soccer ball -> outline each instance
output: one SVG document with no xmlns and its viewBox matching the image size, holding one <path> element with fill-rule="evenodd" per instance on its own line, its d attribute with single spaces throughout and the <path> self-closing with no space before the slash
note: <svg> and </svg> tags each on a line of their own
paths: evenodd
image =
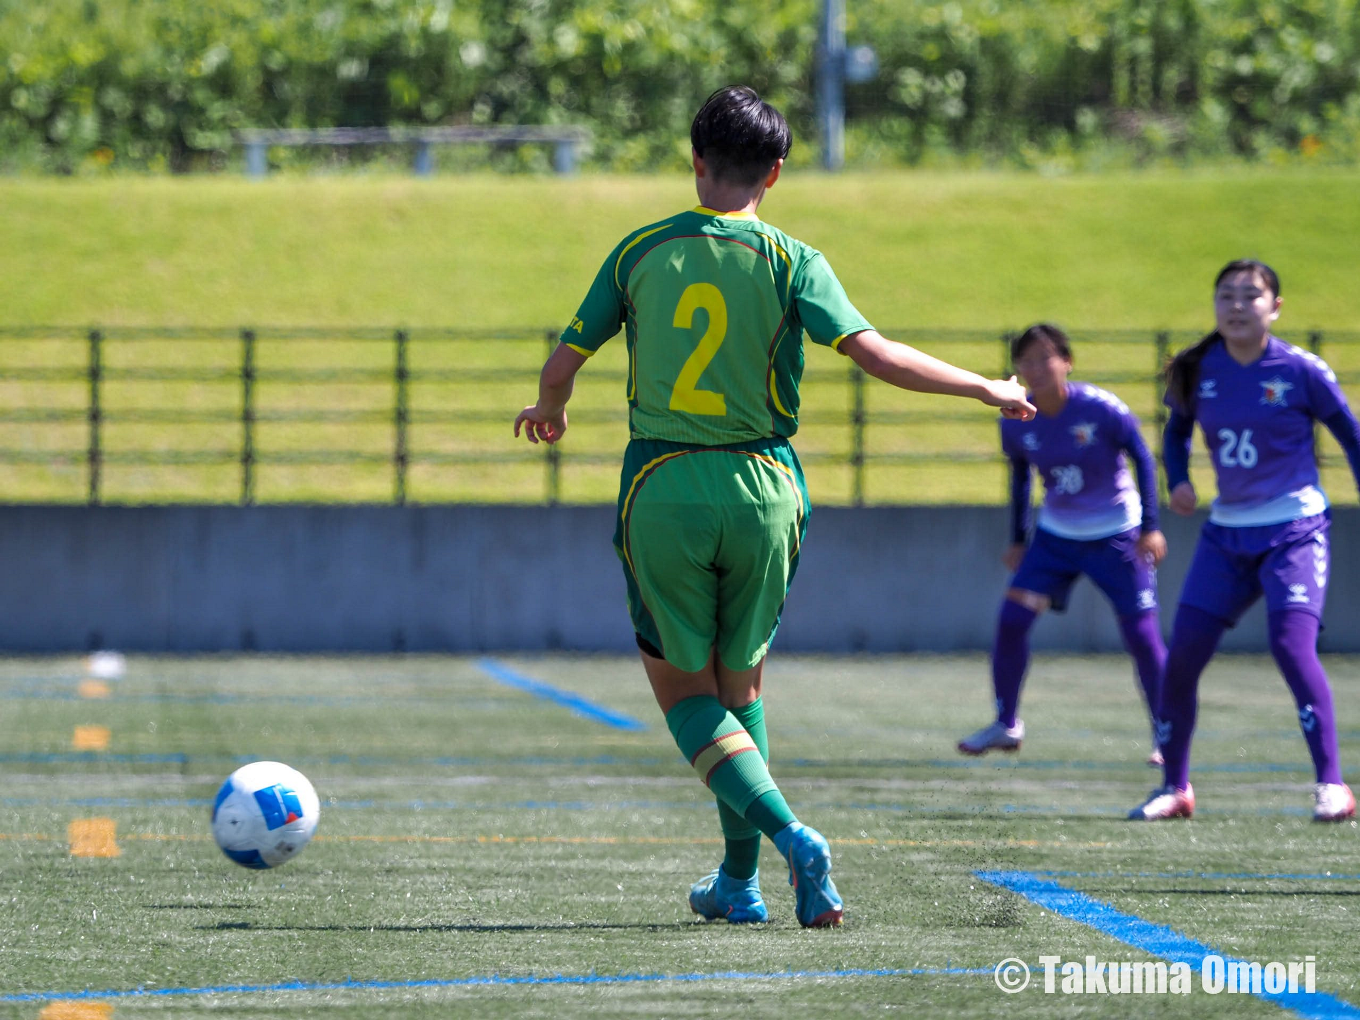
<svg viewBox="0 0 1360 1020">
<path fill-rule="evenodd" d="M 214 839 L 229 858 L 246 868 L 263 869 L 279 866 L 298 854 L 314 836 L 319 816 L 319 800 L 311 783 L 299 772 L 285 764 L 271 761 L 258 761 L 239 768 L 228 777 L 215 798 L 211 822 Z"/>
</svg>

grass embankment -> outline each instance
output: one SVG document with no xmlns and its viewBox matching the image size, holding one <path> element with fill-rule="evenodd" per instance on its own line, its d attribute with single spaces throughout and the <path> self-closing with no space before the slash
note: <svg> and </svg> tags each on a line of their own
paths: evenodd
<svg viewBox="0 0 1360 1020">
<path fill-rule="evenodd" d="M 183 327 L 414 327 L 410 366 L 417 372 L 476 364 L 490 376 L 413 383 L 412 454 L 411 499 L 541 499 L 544 472 L 537 460 L 510 466 L 451 463 L 452 457 L 511 454 L 501 420 L 531 398 L 542 329 L 567 320 L 605 254 L 625 231 L 695 202 L 690 180 L 677 177 L 472 177 L 426 179 L 381 177 L 10 180 L 0 185 L 0 326 L 71 325 Z M 1152 386 L 1122 379 L 1153 368 L 1152 347 L 1094 346 L 1095 335 L 1106 329 L 1203 329 L 1209 320 L 1208 286 L 1219 264 L 1241 254 L 1260 255 L 1278 267 L 1287 293 L 1282 333 L 1301 342 L 1313 326 L 1337 334 L 1360 328 L 1360 304 L 1351 285 L 1354 237 L 1360 233 L 1359 172 L 1291 170 L 1050 179 L 1010 174 L 791 176 L 771 191 L 764 217 L 826 252 L 852 297 L 871 320 L 982 371 L 1000 370 L 1000 332 L 1043 318 L 1074 328 L 1081 377 L 1120 376 L 1112 387 L 1144 415 L 1153 412 Z M 109 342 L 105 439 L 114 453 L 151 449 L 170 459 L 220 451 L 216 464 L 108 465 L 103 489 L 107 500 L 235 499 L 240 491 L 238 410 L 240 341 L 228 336 L 216 341 Z M 261 384 L 259 410 L 282 416 L 302 408 L 367 413 L 369 421 L 263 422 L 258 433 L 258 499 L 388 499 L 392 490 L 393 384 L 383 378 L 345 385 L 283 380 Z M 986 410 L 878 391 L 871 385 L 868 410 L 917 411 L 920 421 L 869 424 L 867 453 L 985 454 L 994 450 L 994 425 Z M 841 362 L 823 351 L 811 351 L 802 442 L 818 500 L 841 502 L 852 495 L 847 387 Z M 608 460 L 621 444 L 620 408 L 619 359 L 601 356 L 578 388 L 579 423 L 564 445 L 563 499 L 610 499 L 614 484 L 609 467 L 575 464 L 583 452 Z M 0 477 L 9 499 L 82 499 L 85 465 L 42 463 L 43 450 L 86 448 L 87 427 L 75 421 L 0 423 L 0 449 L 28 451 L 39 463 L 4 466 Z M 871 462 L 864 483 L 870 501 L 996 501 L 1003 490 L 999 467 L 887 464 Z M 273 343 L 262 329 L 258 360 L 262 371 L 392 366 L 391 344 Z M 82 333 L 73 330 L 0 345 L 3 368 L 86 364 Z M 9 410 L 82 409 L 89 387 L 69 382 L 0 381 L 0 396 Z M 223 375 L 214 383 L 118 380 L 117 370 L 209 368 Z M 436 343 L 420 326 L 524 334 L 525 342 Z M 282 463 L 280 456 L 305 450 L 367 452 L 376 460 L 364 465 Z M 203 411 L 221 414 L 218 422 L 119 420 L 117 410 Z M 439 421 L 451 409 L 501 415 L 490 422 Z M 929 345 L 935 331 L 974 330 L 971 342 Z M 1354 358 L 1332 342 L 1323 353 L 1342 370 Z M 931 421 L 936 407 L 964 413 L 961 421 Z"/>
</svg>

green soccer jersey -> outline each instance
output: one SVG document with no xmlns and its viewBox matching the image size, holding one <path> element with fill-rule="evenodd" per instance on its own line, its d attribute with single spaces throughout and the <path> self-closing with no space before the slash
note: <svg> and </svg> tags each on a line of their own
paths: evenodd
<svg viewBox="0 0 1360 1020">
<path fill-rule="evenodd" d="M 749 214 L 720 213 L 698 207 L 629 234 L 608 257 L 561 341 L 588 358 L 624 326 L 629 357 L 627 389 L 632 437 L 699 445 L 720 445 L 794 434 L 797 429 L 804 330 L 814 342 L 836 349 L 846 336 L 872 327 L 850 302 L 822 254 Z"/>
</svg>

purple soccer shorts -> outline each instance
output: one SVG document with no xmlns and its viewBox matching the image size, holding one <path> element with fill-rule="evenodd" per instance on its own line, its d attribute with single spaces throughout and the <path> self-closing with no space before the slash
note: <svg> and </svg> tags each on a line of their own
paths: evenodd
<svg viewBox="0 0 1360 1020">
<path fill-rule="evenodd" d="M 1303 611 L 1322 617 L 1328 577 L 1330 512 L 1280 524 L 1254 527 L 1227 527 L 1206 522 L 1183 586 L 1180 603 L 1203 610 L 1234 626 L 1250 605 L 1264 594 L 1269 613 L 1287 609 Z"/>
<path fill-rule="evenodd" d="M 1125 617 L 1157 609 L 1156 571 L 1138 552 L 1139 529 L 1133 529 L 1103 539 L 1081 540 L 1063 538 L 1041 529 L 1036 529 L 1033 540 L 1010 584 L 1011 588 L 1034 592 L 1049 597 L 1053 611 L 1065 610 L 1071 589 L 1078 577 L 1084 574 L 1109 598 L 1118 616 Z"/>
</svg>

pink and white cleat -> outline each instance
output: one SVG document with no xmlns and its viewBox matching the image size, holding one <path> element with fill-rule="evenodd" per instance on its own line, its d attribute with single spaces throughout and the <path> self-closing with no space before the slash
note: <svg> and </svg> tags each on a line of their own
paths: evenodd
<svg viewBox="0 0 1360 1020">
<path fill-rule="evenodd" d="M 1018 719 L 1014 727 L 1005 727 L 999 720 L 960 740 L 957 745 L 957 750 L 964 755 L 979 756 L 991 750 L 1000 750 L 1008 752 L 1018 751 L 1025 735 L 1024 723 Z"/>
<path fill-rule="evenodd" d="M 1188 785 L 1183 791 L 1170 785 L 1155 789 L 1144 803 L 1129 813 L 1129 819 L 1146 821 L 1163 820 L 1180 817 L 1189 818 L 1193 816 L 1195 805 L 1193 786 Z"/>
<path fill-rule="evenodd" d="M 1312 819 L 1316 822 L 1336 822 L 1353 818 L 1356 812 L 1356 800 L 1350 788 L 1344 784 L 1328 784 L 1318 783 L 1315 788 L 1314 795 L 1315 805 Z"/>
</svg>

